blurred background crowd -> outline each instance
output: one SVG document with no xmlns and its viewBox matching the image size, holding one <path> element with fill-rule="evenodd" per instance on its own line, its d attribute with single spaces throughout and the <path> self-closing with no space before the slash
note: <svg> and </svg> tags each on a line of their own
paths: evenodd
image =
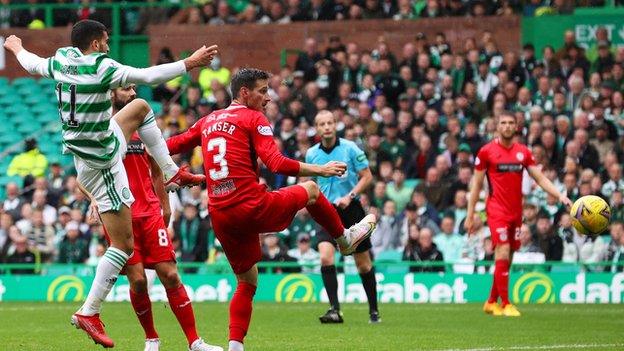
<svg viewBox="0 0 624 351">
<path fill-rule="evenodd" d="M 608 39 L 606 28 L 599 28 L 595 45 L 586 49 L 577 44 L 574 32 L 565 32 L 564 47 L 545 47 L 538 60 L 532 44 L 526 44 L 520 52 L 501 52 L 489 31 L 465 41 L 463 47 L 451 47 L 442 33 L 430 38 L 419 32 L 397 52 L 391 52 L 383 36 L 372 43 L 369 51 L 334 35 L 325 44 L 308 37 L 294 65 L 273 73 L 269 83 L 271 101 L 264 111 L 274 130 L 274 139 L 285 156 L 303 161 L 307 150 L 319 140 L 314 128 L 314 115 L 327 108 L 337 117 L 339 135 L 354 142 L 365 151 L 375 180 L 360 200 L 367 211 L 378 214 L 378 228 L 372 237 L 375 260 L 389 259 L 457 263 L 492 259 L 493 253 L 484 211 L 485 189 L 477 208 L 477 232 L 469 237 L 463 230 L 469 184 L 477 150 L 495 136 L 495 117 L 506 109 L 514 112 L 518 122 L 517 141 L 528 145 L 545 174 L 573 200 L 584 195 L 594 194 L 605 198 L 612 207 L 612 224 L 605 236 L 589 237 L 576 234 L 566 210 L 525 175 L 522 244 L 514 262 L 577 262 L 624 261 L 624 212 L 622 168 L 624 157 L 624 47 L 615 48 Z M 7 175 L 18 175 L 22 181 L 7 183 L 0 213 L 0 262 L 50 262 L 95 264 L 104 251 L 103 227 L 87 219 L 89 202 L 77 187 L 74 172 L 42 154 L 35 139 L 26 141 L 24 152 L 13 158 Z M 152 88 L 152 97 L 164 107 L 158 110 L 158 123 L 166 137 L 183 132 L 201 117 L 229 105 L 228 82 L 237 67 L 223 67 L 218 59 L 200 72 L 197 80 L 186 76 Z M 169 229 L 181 262 L 214 262 L 222 259 L 220 247 L 212 232 L 205 191 L 198 186 L 171 195 L 173 219 Z M 303 209 L 287 230 L 262 237 L 264 260 L 311 263 L 301 269 L 314 271 L 318 262 L 315 237 L 317 226 Z M 208 3 L 187 10 L 189 19 L 216 24 L 240 22 L 245 17 L 229 15 L 228 2 Z M 516 7 L 513 2 L 472 2 L 427 0 L 423 14 L 453 15 L 452 5 L 458 3 L 470 14 L 479 3 L 490 13 Z M 293 21 L 300 2 L 296 0 L 275 11 L 276 1 L 265 1 L 253 6 L 255 12 L 247 16 L 255 21 L 268 16 L 270 22 L 278 10 L 287 12 Z M 385 2 L 369 0 L 362 4 L 362 13 L 391 18 L 401 11 L 403 1 L 394 9 Z M 296 178 L 271 174 L 262 166 L 261 179 L 271 190 L 296 183 Z M 200 150 L 176 157 L 177 161 L 203 173 Z M 326 14 L 334 19 L 351 14 L 350 6 L 361 6 L 349 0 L 336 3 Z M 314 0 L 302 14 L 302 19 L 321 19 Z M 162 48 L 158 64 L 177 60 L 167 48 Z M 162 17 L 169 22 L 183 15 L 168 13 Z M 411 270 L 445 270 L 443 266 Z"/>
<path fill-rule="evenodd" d="M 601 7 L 609 2 L 605 0 L 530 0 L 526 1 L 510 0 L 495 1 L 491 0 L 290 0 L 286 1 L 274 0 L 170 0 L 166 1 L 143 0 L 123 2 L 128 4 L 147 2 L 147 6 L 126 8 L 123 12 L 121 20 L 122 34 L 144 34 L 149 24 L 172 24 L 217 25 L 247 23 L 265 24 L 270 23 L 284 24 L 293 22 L 312 21 L 379 19 L 410 20 L 454 16 L 468 16 L 475 17 L 519 14 L 525 16 L 537 16 L 563 14 L 572 14 L 576 7 Z M 107 0 L 100 1 L 84 0 L 25 0 L 20 1 L 0 0 L 1 5 L 16 4 L 76 4 L 81 6 L 77 9 L 68 7 L 54 9 L 52 14 L 53 26 L 60 27 L 70 25 L 81 19 L 92 19 L 100 21 L 110 28 L 113 21 L 111 8 L 95 7 L 94 4 L 111 4 L 119 1 Z M 27 9 L 19 10 L 1 9 L 0 14 L 0 28 L 17 27 L 28 27 L 34 29 L 45 28 L 45 12 L 40 9 Z M 614 0 L 613 5 L 621 5 L 621 0 Z"/>
</svg>

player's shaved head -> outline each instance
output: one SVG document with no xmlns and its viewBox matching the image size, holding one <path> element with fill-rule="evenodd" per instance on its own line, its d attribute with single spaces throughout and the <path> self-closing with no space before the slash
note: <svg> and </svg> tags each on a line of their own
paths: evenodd
<svg viewBox="0 0 624 351">
<path fill-rule="evenodd" d="M 72 46 L 76 47 L 82 51 L 88 50 L 91 44 L 95 40 L 99 40 L 103 37 L 107 30 L 105 26 L 101 23 L 97 21 L 91 20 L 81 20 L 74 25 L 72 29 L 71 36 L 71 40 Z"/>
</svg>

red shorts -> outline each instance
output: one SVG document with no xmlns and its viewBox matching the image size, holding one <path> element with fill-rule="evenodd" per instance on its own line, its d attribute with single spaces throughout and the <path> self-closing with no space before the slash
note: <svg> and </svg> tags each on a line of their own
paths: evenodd
<svg viewBox="0 0 624 351">
<path fill-rule="evenodd" d="M 161 262 L 175 261 L 175 252 L 163 219 L 159 214 L 154 216 L 141 217 L 132 219 L 133 226 L 134 248 L 134 252 L 128 261 L 126 265 L 133 265 L 141 263 L 147 268 L 154 268 L 154 265 Z"/>
<path fill-rule="evenodd" d="M 302 186 L 294 185 L 270 192 L 260 193 L 257 201 L 241 203 L 234 206 L 222 209 L 211 209 L 210 214 L 212 223 L 216 236 L 220 242 L 231 266 L 237 275 L 246 272 L 261 260 L 261 248 L 259 234 L 282 231 L 289 226 L 297 212 L 306 206 L 308 199 L 307 191 Z"/>
<path fill-rule="evenodd" d="M 519 238 L 522 219 L 514 220 L 494 218 L 488 217 L 488 224 L 491 235 L 493 247 L 495 247 L 499 244 L 510 244 L 511 250 L 515 251 L 519 249 L 521 245 Z"/>
</svg>

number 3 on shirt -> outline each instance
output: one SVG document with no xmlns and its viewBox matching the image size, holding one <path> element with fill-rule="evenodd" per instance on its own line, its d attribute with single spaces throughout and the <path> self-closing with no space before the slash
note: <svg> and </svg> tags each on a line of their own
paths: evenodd
<svg viewBox="0 0 624 351">
<path fill-rule="evenodd" d="M 226 139 L 222 137 L 220 137 L 209 140 L 207 147 L 207 151 L 212 151 L 217 147 L 219 152 L 213 155 L 213 162 L 215 165 L 219 165 L 219 169 L 209 169 L 209 175 L 212 180 L 220 180 L 226 178 L 229 174 L 229 170 L 225 159 L 226 149 Z"/>
</svg>

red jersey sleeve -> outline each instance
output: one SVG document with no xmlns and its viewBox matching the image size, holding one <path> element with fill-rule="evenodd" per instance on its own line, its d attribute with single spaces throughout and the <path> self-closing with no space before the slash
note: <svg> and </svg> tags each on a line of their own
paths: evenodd
<svg viewBox="0 0 624 351">
<path fill-rule="evenodd" d="M 475 170 L 482 171 L 487 170 L 489 160 L 488 153 L 487 149 L 488 150 L 487 146 L 483 146 L 485 147 L 481 147 L 475 159 Z"/>
<path fill-rule="evenodd" d="M 273 138 L 273 131 L 266 117 L 261 113 L 258 112 L 253 114 L 249 128 L 253 145 L 259 157 L 271 172 L 283 174 L 291 176 L 295 176 L 299 173 L 300 167 L 299 162 L 288 158 L 281 154 Z"/>
<path fill-rule="evenodd" d="M 534 157 L 531 150 L 527 147 L 524 147 L 525 150 L 524 151 L 525 155 L 524 160 L 524 167 L 528 169 L 531 166 L 535 166 L 536 164 Z"/>
<path fill-rule="evenodd" d="M 167 139 L 167 146 L 169 150 L 170 155 L 174 155 L 177 154 L 191 151 L 195 147 L 201 145 L 201 129 L 206 117 L 203 117 L 194 124 L 185 132 L 171 137 Z"/>
</svg>

